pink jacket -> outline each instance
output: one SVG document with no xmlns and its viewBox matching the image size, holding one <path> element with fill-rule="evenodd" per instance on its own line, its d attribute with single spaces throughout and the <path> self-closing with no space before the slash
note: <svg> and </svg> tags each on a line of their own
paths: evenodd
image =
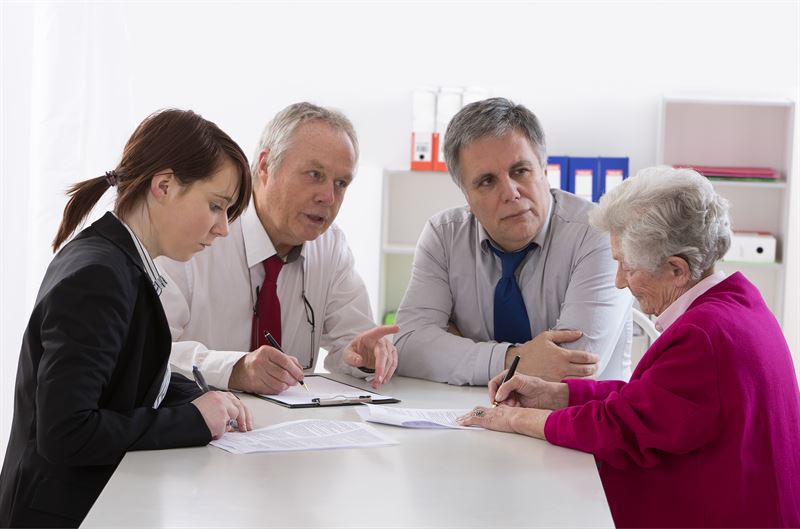
<svg viewBox="0 0 800 529">
<path fill-rule="evenodd" d="M 547 419 L 544 434 L 550 443 L 593 453 L 601 463 L 600 474 L 615 523 L 619 527 L 800 527 L 800 393 L 791 356 L 781 330 L 756 288 L 741 274 L 737 272 L 699 297 L 652 345 L 637 366 L 629 383 L 613 381 L 569 380 L 569 407 L 553 412 Z"/>
</svg>

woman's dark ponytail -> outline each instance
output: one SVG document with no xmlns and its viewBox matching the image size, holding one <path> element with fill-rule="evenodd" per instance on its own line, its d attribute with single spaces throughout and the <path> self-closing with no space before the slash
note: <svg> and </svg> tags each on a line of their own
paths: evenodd
<svg viewBox="0 0 800 529">
<path fill-rule="evenodd" d="M 108 176 L 101 176 L 73 184 L 67 191 L 68 202 L 64 210 L 61 223 L 52 244 L 53 251 L 56 252 L 66 239 L 76 230 L 107 190 L 110 184 Z"/>
</svg>

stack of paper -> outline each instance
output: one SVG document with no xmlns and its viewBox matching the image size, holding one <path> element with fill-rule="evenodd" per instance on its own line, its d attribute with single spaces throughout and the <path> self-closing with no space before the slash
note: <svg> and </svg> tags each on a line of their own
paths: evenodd
<svg viewBox="0 0 800 529">
<path fill-rule="evenodd" d="M 356 410 L 365 421 L 387 424 L 411 428 L 438 428 L 461 429 L 482 429 L 477 427 L 460 426 L 455 419 L 471 410 L 449 409 L 421 409 L 379 406 L 368 404 L 360 407 Z"/>
<path fill-rule="evenodd" d="M 394 440 L 370 426 L 359 422 L 323 420 L 299 420 L 279 424 L 248 432 L 228 432 L 219 439 L 211 442 L 212 445 L 235 454 L 241 454 L 257 452 L 274 452 L 359 447 L 376 447 L 397 444 Z"/>
</svg>

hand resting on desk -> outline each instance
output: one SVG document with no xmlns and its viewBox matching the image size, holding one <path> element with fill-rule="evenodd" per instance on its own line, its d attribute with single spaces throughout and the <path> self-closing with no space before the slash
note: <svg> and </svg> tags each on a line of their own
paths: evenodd
<svg viewBox="0 0 800 529">
<path fill-rule="evenodd" d="M 517 374 L 503 384 L 505 371 L 493 378 L 488 384 L 490 401 L 500 402 L 497 408 L 476 407 L 471 413 L 458 418 L 459 425 L 468 426 L 478 426 L 488 429 L 499 431 L 520 433 L 544 440 L 544 425 L 551 411 L 568 406 L 569 397 L 568 386 L 563 383 L 549 382 L 537 377 Z"/>
<path fill-rule="evenodd" d="M 232 431 L 231 420 L 237 421 L 239 431 L 248 431 L 253 429 L 253 419 L 250 411 L 233 393 L 217 391 L 209 391 L 191 402 L 200 412 L 214 440 L 218 439 L 227 431 Z"/>
</svg>

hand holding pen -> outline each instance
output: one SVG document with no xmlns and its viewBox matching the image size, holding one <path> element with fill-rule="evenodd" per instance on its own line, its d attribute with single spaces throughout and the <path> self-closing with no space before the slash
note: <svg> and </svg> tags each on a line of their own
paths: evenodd
<svg viewBox="0 0 800 529">
<path fill-rule="evenodd" d="M 295 385 L 304 378 L 303 368 L 295 357 L 283 353 L 280 349 L 270 345 L 262 345 L 241 357 L 234 365 L 228 383 L 229 388 L 262 395 L 276 395 Z"/>
<path fill-rule="evenodd" d="M 520 355 L 516 355 L 513 360 L 508 371 L 507 371 L 500 384 L 500 386 L 509 381 L 514 375 L 518 366 L 520 359 Z M 492 407 L 497 407 L 499 403 L 496 397 L 496 391 L 493 397 L 493 402 Z"/>
<path fill-rule="evenodd" d="M 211 434 L 213 439 L 218 439 L 227 431 L 237 430 L 242 431 L 253 430 L 252 417 L 248 408 L 233 393 L 220 391 L 211 391 L 198 367 L 193 365 L 193 375 L 198 386 L 204 394 L 191 402 L 198 408 Z"/>
<path fill-rule="evenodd" d="M 273 348 L 283 353 L 283 351 L 281 347 L 275 339 L 269 332 L 265 330 L 264 335 L 265 338 Z M 298 384 L 300 384 L 306 391 L 310 392 L 309 388 L 305 385 L 304 379 L 297 379 Z"/>
<path fill-rule="evenodd" d="M 504 407 L 516 407 L 552 410 L 559 409 L 569 405 L 569 390 L 567 384 L 560 382 L 550 382 L 536 376 L 521 374 L 515 376 L 501 373 L 489 381 L 488 387 L 489 391 L 489 397 L 492 402 L 502 403 Z"/>
</svg>

